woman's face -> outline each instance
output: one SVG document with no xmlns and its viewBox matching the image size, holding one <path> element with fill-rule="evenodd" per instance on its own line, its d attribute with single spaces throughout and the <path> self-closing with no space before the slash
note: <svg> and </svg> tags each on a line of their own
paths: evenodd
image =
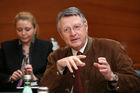
<svg viewBox="0 0 140 93">
<path fill-rule="evenodd" d="M 31 21 L 27 20 L 19 20 L 18 22 L 17 20 L 16 27 L 16 31 L 19 38 L 21 40 L 23 44 L 30 44 L 30 42 L 31 42 L 33 38 L 36 33 L 36 28 L 34 28 Z"/>
</svg>

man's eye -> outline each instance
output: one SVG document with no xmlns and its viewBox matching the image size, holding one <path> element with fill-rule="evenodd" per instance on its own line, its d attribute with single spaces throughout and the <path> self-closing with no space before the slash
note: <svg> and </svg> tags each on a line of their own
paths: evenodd
<svg viewBox="0 0 140 93">
<path fill-rule="evenodd" d="M 70 30 L 70 28 L 66 28 L 65 27 L 64 32 L 69 32 Z"/>
<path fill-rule="evenodd" d="M 75 26 L 75 28 L 79 28 L 81 26 Z"/>
<path fill-rule="evenodd" d="M 81 27 L 79 26 L 74 26 L 75 29 L 79 29 Z"/>
<path fill-rule="evenodd" d="M 64 32 L 67 32 L 68 30 L 69 29 L 64 29 Z"/>
</svg>

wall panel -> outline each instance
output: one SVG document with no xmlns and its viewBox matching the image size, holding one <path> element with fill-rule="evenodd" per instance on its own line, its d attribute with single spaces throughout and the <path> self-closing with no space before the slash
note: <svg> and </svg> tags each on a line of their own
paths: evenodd
<svg viewBox="0 0 140 93">
<path fill-rule="evenodd" d="M 55 37 L 58 41 L 61 46 L 64 46 L 64 43 L 60 37 L 57 31 L 56 26 L 56 18 L 58 13 L 62 10 L 66 8 L 71 6 L 75 6 L 82 10 L 86 17 L 88 21 L 89 29 L 89 36 L 107 38 L 114 39 L 119 41 L 123 44 L 127 51 L 129 56 L 135 61 L 135 65 L 136 69 L 140 69 L 140 47 L 139 49 L 140 43 L 140 10 L 139 3 L 140 5 L 140 0 L 0 0 L 0 42 L 16 38 L 16 34 L 14 29 L 13 22 L 14 16 L 20 11 L 29 11 L 33 13 L 36 18 L 40 28 L 39 37 L 40 38 L 46 40 L 50 40 L 50 37 Z"/>
</svg>

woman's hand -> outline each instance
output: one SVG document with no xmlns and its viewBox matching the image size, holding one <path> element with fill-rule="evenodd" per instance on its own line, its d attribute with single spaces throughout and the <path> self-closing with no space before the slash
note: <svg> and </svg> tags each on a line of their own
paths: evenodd
<svg viewBox="0 0 140 93">
<path fill-rule="evenodd" d="M 21 70 L 18 70 L 14 72 L 13 73 L 9 79 L 8 82 L 16 81 L 22 78 L 23 76 L 23 72 L 22 74 Z"/>
<path fill-rule="evenodd" d="M 32 80 L 38 80 L 38 78 L 34 75 L 32 65 L 28 64 L 25 66 L 24 67 L 26 74 L 30 74 L 32 76 Z"/>
</svg>

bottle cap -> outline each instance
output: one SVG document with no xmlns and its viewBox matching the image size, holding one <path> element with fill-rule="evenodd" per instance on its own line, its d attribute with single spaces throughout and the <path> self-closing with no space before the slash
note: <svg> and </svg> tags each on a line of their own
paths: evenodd
<svg viewBox="0 0 140 93">
<path fill-rule="evenodd" d="M 56 40 L 52 37 L 49 39 L 52 41 Z"/>
</svg>

